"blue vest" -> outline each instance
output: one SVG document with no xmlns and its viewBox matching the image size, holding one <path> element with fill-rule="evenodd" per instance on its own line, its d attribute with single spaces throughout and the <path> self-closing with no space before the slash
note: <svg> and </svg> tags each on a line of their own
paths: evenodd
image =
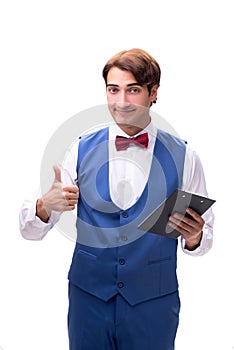
<svg viewBox="0 0 234 350">
<path fill-rule="evenodd" d="M 138 226 L 143 220 L 148 215 L 177 188 L 181 188 L 186 145 L 183 141 L 161 130 L 158 131 L 154 149 L 154 154 L 148 181 L 142 194 L 135 204 L 126 210 L 122 210 L 113 203 L 110 196 L 109 185 L 108 128 L 106 128 L 83 137 L 79 144 L 77 168 L 77 174 L 79 181 L 80 195 L 77 210 L 77 240 L 68 277 L 71 283 L 105 301 L 119 293 L 132 305 L 171 293 L 178 289 L 178 284 L 176 272 L 177 258 L 177 240 L 150 233 L 146 233 L 138 230 Z"/>
</svg>

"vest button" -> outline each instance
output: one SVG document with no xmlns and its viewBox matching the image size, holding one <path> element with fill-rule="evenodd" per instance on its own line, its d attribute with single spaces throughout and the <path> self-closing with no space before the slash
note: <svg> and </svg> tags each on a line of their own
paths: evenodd
<svg viewBox="0 0 234 350">
<path fill-rule="evenodd" d="M 128 216 L 128 213 L 127 212 L 123 212 L 122 216 L 125 218 L 129 217 Z"/>
<path fill-rule="evenodd" d="M 121 238 L 122 241 L 127 241 L 128 239 L 129 238 L 125 235 L 122 235 Z"/>
<path fill-rule="evenodd" d="M 118 286 L 119 288 L 123 288 L 124 287 L 124 283 L 122 282 L 118 282 Z"/>
<path fill-rule="evenodd" d="M 125 259 L 121 259 L 123 258 L 119 259 L 119 263 L 120 265 L 124 265 L 125 263 Z"/>
</svg>

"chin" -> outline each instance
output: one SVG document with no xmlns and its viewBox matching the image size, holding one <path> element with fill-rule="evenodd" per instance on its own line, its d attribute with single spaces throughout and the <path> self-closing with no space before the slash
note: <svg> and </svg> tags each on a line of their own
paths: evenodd
<svg viewBox="0 0 234 350">
<path fill-rule="evenodd" d="M 124 123 L 116 123 L 119 127 L 121 129 L 127 134 L 130 136 L 133 136 L 142 130 L 142 128 L 135 125 L 128 124 Z"/>
</svg>

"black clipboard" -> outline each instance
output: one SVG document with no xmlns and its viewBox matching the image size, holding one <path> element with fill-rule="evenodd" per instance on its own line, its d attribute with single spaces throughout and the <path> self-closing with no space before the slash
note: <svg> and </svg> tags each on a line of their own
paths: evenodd
<svg viewBox="0 0 234 350">
<path fill-rule="evenodd" d="M 147 217 L 146 217 L 137 228 L 143 231 L 157 234 L 176 239 L 180 236 L 180 233 L 176 230 L 167 225 L 169 217 L 174 213 L 177 212 L 188 217 L 193 218 L 185 211 L 188 207 L 194 210 L 200 215 L 204 214 L 216 201 L 212 199 L 196 194 L 184 191 L 177 189 Z"/>
</svg>

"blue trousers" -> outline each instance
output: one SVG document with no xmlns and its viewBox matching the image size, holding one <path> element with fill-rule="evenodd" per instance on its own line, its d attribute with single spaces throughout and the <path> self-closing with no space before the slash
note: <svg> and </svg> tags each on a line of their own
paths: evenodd
<svg viewBox="0 0 234 350">
<path fill-rule="evenodd" d="M 68 323 L 68 329 L 70 350 L 141 350 L 145 349 L 150 350 L 174 350 L 174 342 L 177 330 L 179 320 L 180 300 L 177 292 L 132 306 L 119 294 L 106 302 L 82 290 L 69 282 L 69 300 Z"/>
</svg>

